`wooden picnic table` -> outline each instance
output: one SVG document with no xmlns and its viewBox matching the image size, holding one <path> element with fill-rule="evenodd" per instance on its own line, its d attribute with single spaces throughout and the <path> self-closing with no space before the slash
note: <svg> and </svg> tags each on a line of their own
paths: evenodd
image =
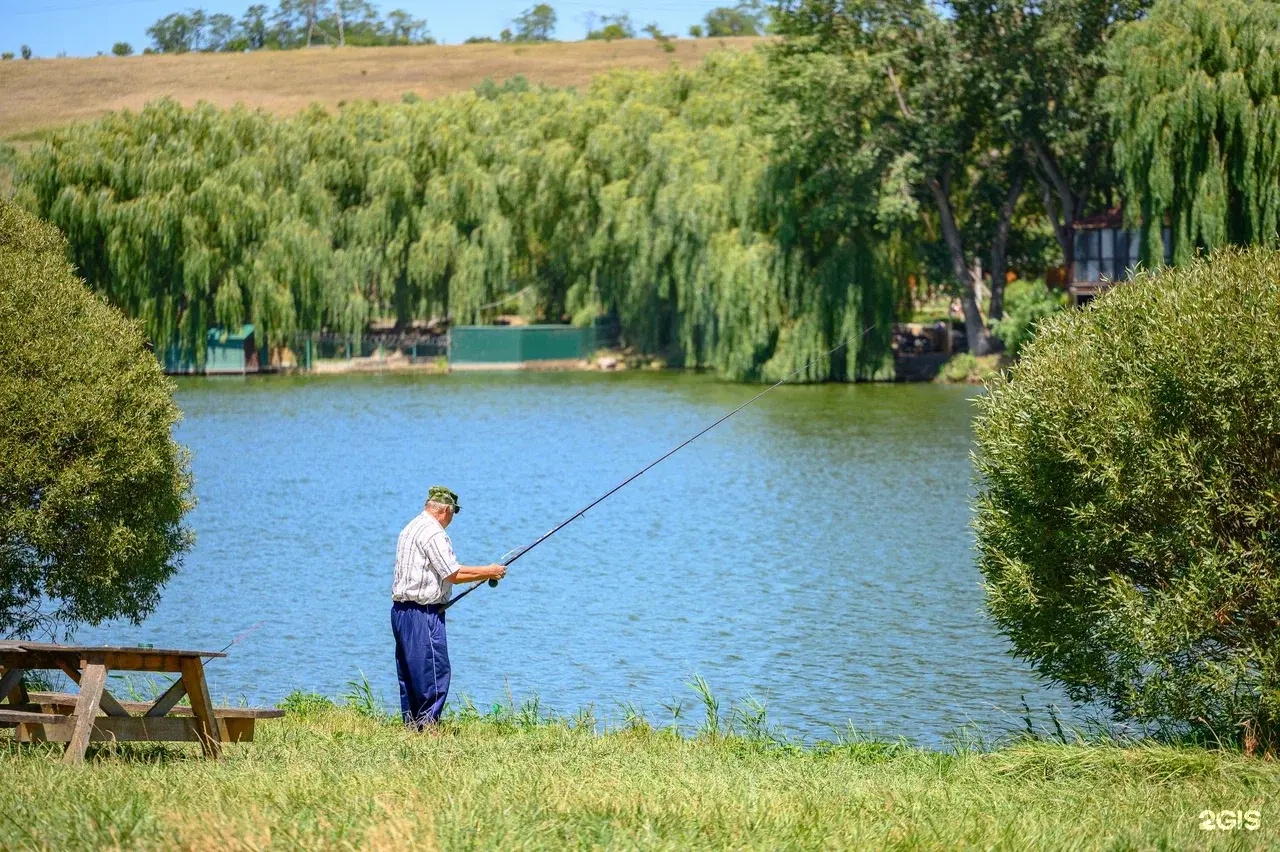
<svg viewBox="0 0 1280 852">
<path fill-rule="evenodd" d="M 222 742 L 251 739 L 254 719 L 283 716 L 283 710 L 212 707 L 204 672 L 203 659 L 225 657 L 223 652 L 132 647 L 51 644 L 20 641 L 0 641 L 0 725 L 16 726 L 19 740 L 42 740 L 67 743 L 64 763 L 82 763 L 89 741 L 199 741 L 205 757 L 220 757 Z M 175 673 L 180 677 L 153 702 L 120 702 L 105 688 L 108 671 L 160 672 Z M 60 670 L 79 686 L 78 694 L 28 693 L 22 681 L 26 670 Z M 176 706 L 185 695 L 190 701 L 190 709 Z"/>
</svg>

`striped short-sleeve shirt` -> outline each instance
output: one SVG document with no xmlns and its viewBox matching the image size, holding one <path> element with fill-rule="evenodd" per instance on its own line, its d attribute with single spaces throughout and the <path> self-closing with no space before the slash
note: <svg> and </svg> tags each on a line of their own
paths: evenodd
<svg viewBox="0 0 1280 852">
<path fill-rule="evenodd" d="M 438 521 L 424 510 L 405 526 L 398 539 L 392 597 L 395 602 L 412 602 L 427 605 L 447 602 L 451 595 L 452 583 L 446 579 L 458 570 L 460 566 L 449 537 Z"/>
</svg>

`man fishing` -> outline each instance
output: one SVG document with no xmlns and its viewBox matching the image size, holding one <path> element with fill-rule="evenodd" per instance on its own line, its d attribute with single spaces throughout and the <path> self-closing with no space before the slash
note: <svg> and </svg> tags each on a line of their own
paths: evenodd
<svg viewBox="0 0 1280 852">
<path fill-rule="evenodd" d="M 460 510 L 457 494 L 442 486 L 431 486 L 423 511 L 408 523 L 399 535 L 392 592 L 393 602 L 391 616 L 403 720 L 421 730 L 423 725 L 437 723 L 444 706 L 450 682 L 451 671 L 446 641 L 445 610 L 455 583 L 502 579 L 507 571 L 504 565 L 460 566 L 445 529 Z"/>
</svg>

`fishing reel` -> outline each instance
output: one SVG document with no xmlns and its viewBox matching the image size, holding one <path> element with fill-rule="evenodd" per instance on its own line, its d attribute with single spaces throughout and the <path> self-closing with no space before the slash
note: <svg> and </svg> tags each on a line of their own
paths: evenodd
<svg viewBox="0 0 1280 852">
<path fill-rule="evenodd" d="M 519 548 L 507 552 L 502 558 L 499 563 L 505 567 L 515 560 L 526 548 Z M 499 580 L 492 578 L 487 581 L 488 586 L 493 587 L 498 587 Z"/>
</svg>

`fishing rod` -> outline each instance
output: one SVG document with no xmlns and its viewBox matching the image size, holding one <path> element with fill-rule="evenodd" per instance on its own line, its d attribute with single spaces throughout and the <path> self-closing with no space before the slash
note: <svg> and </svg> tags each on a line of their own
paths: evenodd
<svg viewBox="0 0 1280 852">
<path fill-rule="evenodd" d="M 243 632 L 234 638 L 217 653 L 224 654 L 228 649 L 237 644 L 246 637 L 260 628 L 265 624 L 265 621 L 259 621 L 259 622 Z M 219 657 L 205 657 L 206 663 L 213 661 Z"/>
<path fill-rule="evenodd" d="M 564 520 L 530 544 L 514 551 L 501 561 L 501 566 L 508 566 L 543 542 L 648 471 L 737 413 L 770 392 L 806 370 L 819 361 L 828 357 L 846 345 L 848 341 L 842 341 L 823 354 L 815 358 L 737 407 L 620 483 L 576 513 Z M 485 583 L 495 588 L 498 584 L 497 579 L 476 582 L 442 606 L 445 611 Z M 864 337 L 875 325 L 864 329 L 858 340 Z"/>
</svg>

